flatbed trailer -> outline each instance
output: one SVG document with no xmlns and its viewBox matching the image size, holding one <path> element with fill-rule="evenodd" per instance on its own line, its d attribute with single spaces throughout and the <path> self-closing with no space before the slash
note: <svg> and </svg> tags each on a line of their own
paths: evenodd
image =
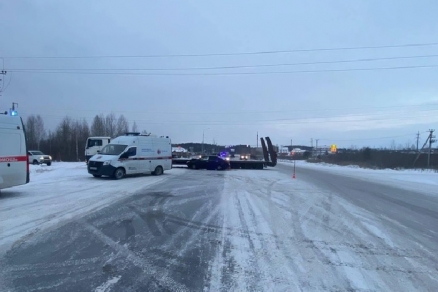
<svg viewBox="0 0 438 292">
<path fill-rule="evenodd" d="M 267 163 L 265 161 L 259 160 L 246 160 L 242 161 L 238 160 L 231 160 L 229 161 L 231 169 L 262 169 L 266 167 L 267 167 Z M 176 158 L 172 160 L 172 165 L 176 166 L 183 165 L 187 165 L 187 162 L 191 160 L 187 158 Z"/>
<path fill-rule="evenodd" d="M 260 138 L 262 145 L 263 152 L 265 160 L 242 160 L 232 159 L 229 161 L 231 169 L 263 169 L 267 167 L 274 167 L 277 163 L 277 155 L 272 145 L 270 138 L 266 136 L 266 140 L 268 145 L 266 146 L 264 139 Z M 191 160 L 191 158 L 172 158 L 172 165 L 178 166 L 179 165 L 187 165 L 187 162 Z"/>
<path fill-rule="evenodd" d="M 231 160 L 229 161 L 231 169 L 263 169 L 267 167 L 267 163 L 265 161 L 259 160 Z"/>
</svg>

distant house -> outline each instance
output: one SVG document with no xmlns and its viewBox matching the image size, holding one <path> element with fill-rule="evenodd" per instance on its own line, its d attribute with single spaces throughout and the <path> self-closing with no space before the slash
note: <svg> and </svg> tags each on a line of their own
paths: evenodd
<svg viewBox="0 0 438 292">
<path fill-rule="evenodd" d="M 180 147 L 172 147 L 172 153 L 184 153 L 188 152 L 187 149 Z"/>
<path fill-rule="evenodd" d="M 289 150 L 288 147 L 282 147 L 280 148 L 278 153 L 281 154 L 289 154 Z"/>
</svg>

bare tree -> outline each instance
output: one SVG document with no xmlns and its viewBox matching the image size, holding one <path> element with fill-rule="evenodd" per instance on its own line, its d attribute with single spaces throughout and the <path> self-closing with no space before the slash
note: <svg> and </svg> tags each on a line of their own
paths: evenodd
<svg viewBox="0 0 438 292">
<path fill-rule="evenodd" d="M 114 137 L 116 133 L 117 123 L 117 119 L 114 113 L 110 113 L 109 115 L 108 113 L 105 119 L 105 135 L 112 137 Z"/>
<path fill-rule="evenodd" d="M 37 147 L 38 145 L 36 137 L 36 117 L 33 115 L 31 115 L 27 117 L 25 125 L 26 135 L 27 144 L 29 149 L 33 149 Z"/>
<path fill-rule="evenodd" d="M 105 121 L 103 115 L 96 115 L 93 120 L 91 127 L 91 135 L 94 136 L 104 136 L 106 135 L 105 130 Z"/>
<path fill-rule="evenodd" d="M 117 121 L 116 134 L 115 136 L 118 136 L 123 135 L 128 132 L 129 132 L 129 124 L 127 120 L 124 116 L 123 114 L 121 115 L 120 115 Z"/>
<path fill-rule="evenodd" d="M 138 127 L 136 122 L 134 120 L 132 127 L 132 132 L 138 132 Z"/>
<path fill-rule="evenodd" d="M 35 136 L 35 141 L 37 144 L 37 148 L 40 149 L 40 145 L 42 140 L 45 139 L 46 135 L 45 127 L 44 126 L 44 122 L 41 116 L 39 115 L 37 115 L 35 119 L 35 131 L 34 138 Z"/>
<path fill-rule="evenodd" d="M 73 127 L 73 123 L 71 118 L 67 116 L 61 122 L 58 126 L 55 133 L 55 144 L 56 150 L 55 154 L 58 160 L 63 161 L 68 161 L 74 160 L 74 154 L 73 149 L 74 141 L 74 137 L 72 134 Z"/>
</svg>

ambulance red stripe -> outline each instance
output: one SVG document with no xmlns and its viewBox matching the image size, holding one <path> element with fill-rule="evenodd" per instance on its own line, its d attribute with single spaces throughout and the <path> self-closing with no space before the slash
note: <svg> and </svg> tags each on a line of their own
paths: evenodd
<svg viewBox="0 0 438 292">
<path fill-rule="evenodd" d="M 119 159 L 119 161 L 126 160 L 159 160 L 168 159 L 172 159 L 172 156 L 167 156 L 169 157 L 145 157 L 131 158 Z"/>
<path fill-rule="evenodd" d="M 24 162 L 28 160 L 28 157 L 26 156 L 8 156 L 4 157 L 0 157 L 0 163 L 17 162 Z"/>
</svg>

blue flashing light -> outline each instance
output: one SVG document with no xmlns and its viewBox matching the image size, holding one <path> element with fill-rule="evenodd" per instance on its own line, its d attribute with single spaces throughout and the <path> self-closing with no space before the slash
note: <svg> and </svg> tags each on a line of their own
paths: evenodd
<svg viewBox="0 0 438 292">
<path fill-rule="evenodd" d="M 11 116 L 18 116 L 18 115 L 17 111 L 13 110 L 11 110 L 11 114 L 10 112 Z"/>
</svg>

